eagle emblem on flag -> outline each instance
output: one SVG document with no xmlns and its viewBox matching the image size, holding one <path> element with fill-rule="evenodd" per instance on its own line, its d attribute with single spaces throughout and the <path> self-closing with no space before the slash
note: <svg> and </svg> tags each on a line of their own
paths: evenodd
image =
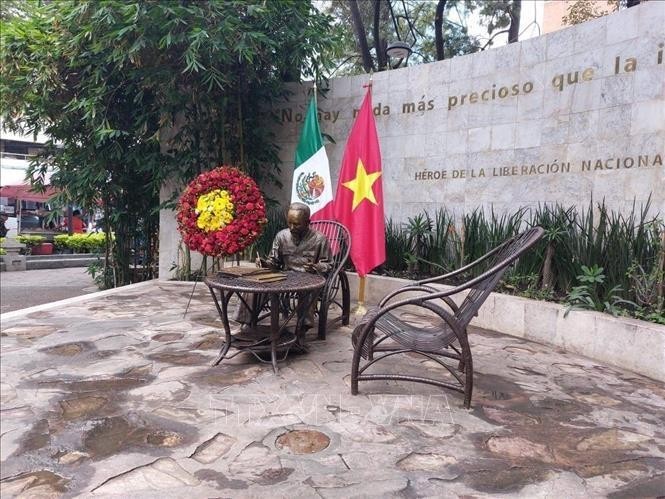
<svg viewBox="0 0 665 499">
<path fill-rule="evenodd" d="M 296 181 L 296 191 L 298 196 L 301 201 L 309 205 L 317 204 L 319 201 L 318 199 L 324 191 L 326 184 L 323 176 L 319 175 L 315 170 L 311 172 L 304 172 L 299 174 Z"/>
<path fill-rule="evenodd" d="M 333 195 L 329 164 L 318 122 L 318 114 L 316 102 L 316 90 L 311 98 L 305 117 L 301 134 L 295 154 L 294 169 L 291 191 L 291 202 L 301 202 L 306 204 L 310 207 L 311 215 L 311 220 L 318 220 L 331 219 L 333 214 Z"/>
</svg>

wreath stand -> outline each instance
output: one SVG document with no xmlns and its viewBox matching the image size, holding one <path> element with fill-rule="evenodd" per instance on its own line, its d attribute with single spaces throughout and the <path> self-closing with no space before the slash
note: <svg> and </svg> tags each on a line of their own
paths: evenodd
<svg viewBox="0 0 665 499">
<path fill-rule="evenodd" d="M 185 318 L 189 308 L 197 285 L 201 276 L 203 276 L 204 268 L 207 268 L 206 261 L 208 255 L 204 255 L 199 270 L 196 275 L 192 289 L 190 293 L 188 301 L 185 310 L 183 314 L 183 319 Z M 240 266 L 240 255 L 238 252 L 235 256 L 235 259 L 237 266 Z M 222 258 L 221 265 L 216 268 L 223 268 L 226 260 Z M 215 268 L 214 258 L 213 259 L 213 265 L 212 263 L 211 268 L 214 272 Z M 231 264 L 233 264 L 233 260 L 231 260 Z"/>
</svg>

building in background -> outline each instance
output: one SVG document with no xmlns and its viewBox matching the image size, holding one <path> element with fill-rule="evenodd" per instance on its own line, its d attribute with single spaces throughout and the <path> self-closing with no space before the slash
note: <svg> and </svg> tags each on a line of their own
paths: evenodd
<svg viewBox="0 0 665 499">
<path fill-rule="evenodd" d="M 3 129 L 0 122 L 0 212 L 7 214 L 9 218 L 6 224 L 10 231 L 10 235 L 15 235 L 17 231 L 44 228 L 45 213 L 50 212 L 50 208 L 46 202 L 48 197 L 54 193 L 51 189 L 42 194 L 30 192 L 30 183 L 25 179 L 31 158 L 42 150 L 47 139 L 45 135 L 31 136 L 26 136 L 9 132 Z M 20 213 L 20 218 L 16 215 Z"/>
<path fill-rule="evenodd" d="M 33 156 L 42 150 L 47 139 L 47 137 L 40 134 L 36 137 L 20 135 L 5 131 L 0 128 L 0 185 L 16 185 L 25 183 L 25 177 L 31 156 Z"/>
<path fill-rule="evenodd" d="M 543 4 L 542 29 L 543 34 L 549 33 L 569 26 L 563 23 L 563 17 L 567 15 L 569 7 L 576 2 L 583 1 L 587 3 L 587 8 L 596 12 L 600 15 L 606 15 L 616 10 L 605 0 L 546 0 Z"/>
</svg>

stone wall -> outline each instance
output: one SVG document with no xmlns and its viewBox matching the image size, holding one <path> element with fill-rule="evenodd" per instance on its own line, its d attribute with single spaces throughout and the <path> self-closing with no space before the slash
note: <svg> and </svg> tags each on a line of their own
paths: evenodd
<svg viewBox="0 0 665 499">
<path fill-rule="evenodd" d="M 456 213 L 466 212 L 480 206 L 502 211 L 547 202 L 587 206 L 591 197 L 620 210 L 630 209 L 634 200 L 644 202 L 652 193 L 654 208 L 662 210 L 665 204 L 663 158 L 665 154 L 665 68 L 663 47 L 665 40 L 665 2 L 648 2 L 643 5 L 538 38 L 450 60 L 374 74 L 373 100 L 383 160 L 386 214 L 401 220 L 418 212 L 444 206 Z M 327 146 L 335 185 L 346 140 L 353 120 L 353 110 L 360 106 L 367 75 L 332 80 L 327 98 L 319 98 L 321 129 L 337 142 Z M 299 88 L 291 102 L 277 108 L 283 125 L 277 131 L 286 173 L 283 183 L 290 186 L 294 152 L 307 99 L 305 89 Z M 285 203 L 289 195 L 285 190 L 282 197 Z"/>
<path fill-rule="evenodd" d="M 373 75 L 373 102 L 383 161 L 383 179 L 386 216 L 403 221 L 417 213 L 444 207 L 458 215 L 482 206 L 501 212 L 546 202 L 586 206 L 592 198 L 619 210 L 630 210 L 634 201 L 642 203 L 652 196 L 652 209 L 665 213 L 665 49 L 665 2 L 649 2 L 602 18 L 536 38 L 480 53 Z M 335 185 L 354 110 L 360 107 L 368 75 L 333 79 L 326 96 L 319 99 L 321 129 L 336 141 L 326 146 Z M 281 123 L 275 130 L 281 150 L 285 190 L 268 193 L 285 204 L 289 202 L 293 158 L 307 102 L 308 86 L 296 86 L 290 102 L 274 104 Z M 173 237 L 166 235 L 160 240 L 160 274 L 163 278 L 177 255 Z M 174 227 L 163 219 L 174 215 L 166 212 L 162 217 L 162 233 Z"/>
</svg>

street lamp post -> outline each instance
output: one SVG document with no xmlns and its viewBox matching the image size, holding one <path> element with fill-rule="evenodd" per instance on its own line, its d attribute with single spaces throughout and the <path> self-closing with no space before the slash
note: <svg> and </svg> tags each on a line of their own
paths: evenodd
<svg viewBox="0 0 665 499">
<path fill-rule="evenodd" d="M 386 53 L 389 59 L 395 59 L 398 61 L 394 66 L 389 63 L 389 67 L 392 69 L 396 69 L 401 64 L 402 60 L 408 59 L 408 58 L 412 52 L 412 50 L 408 43 L 401 41 L 396 41 L 389 44 L 386 49 Z"/>
</svg>

